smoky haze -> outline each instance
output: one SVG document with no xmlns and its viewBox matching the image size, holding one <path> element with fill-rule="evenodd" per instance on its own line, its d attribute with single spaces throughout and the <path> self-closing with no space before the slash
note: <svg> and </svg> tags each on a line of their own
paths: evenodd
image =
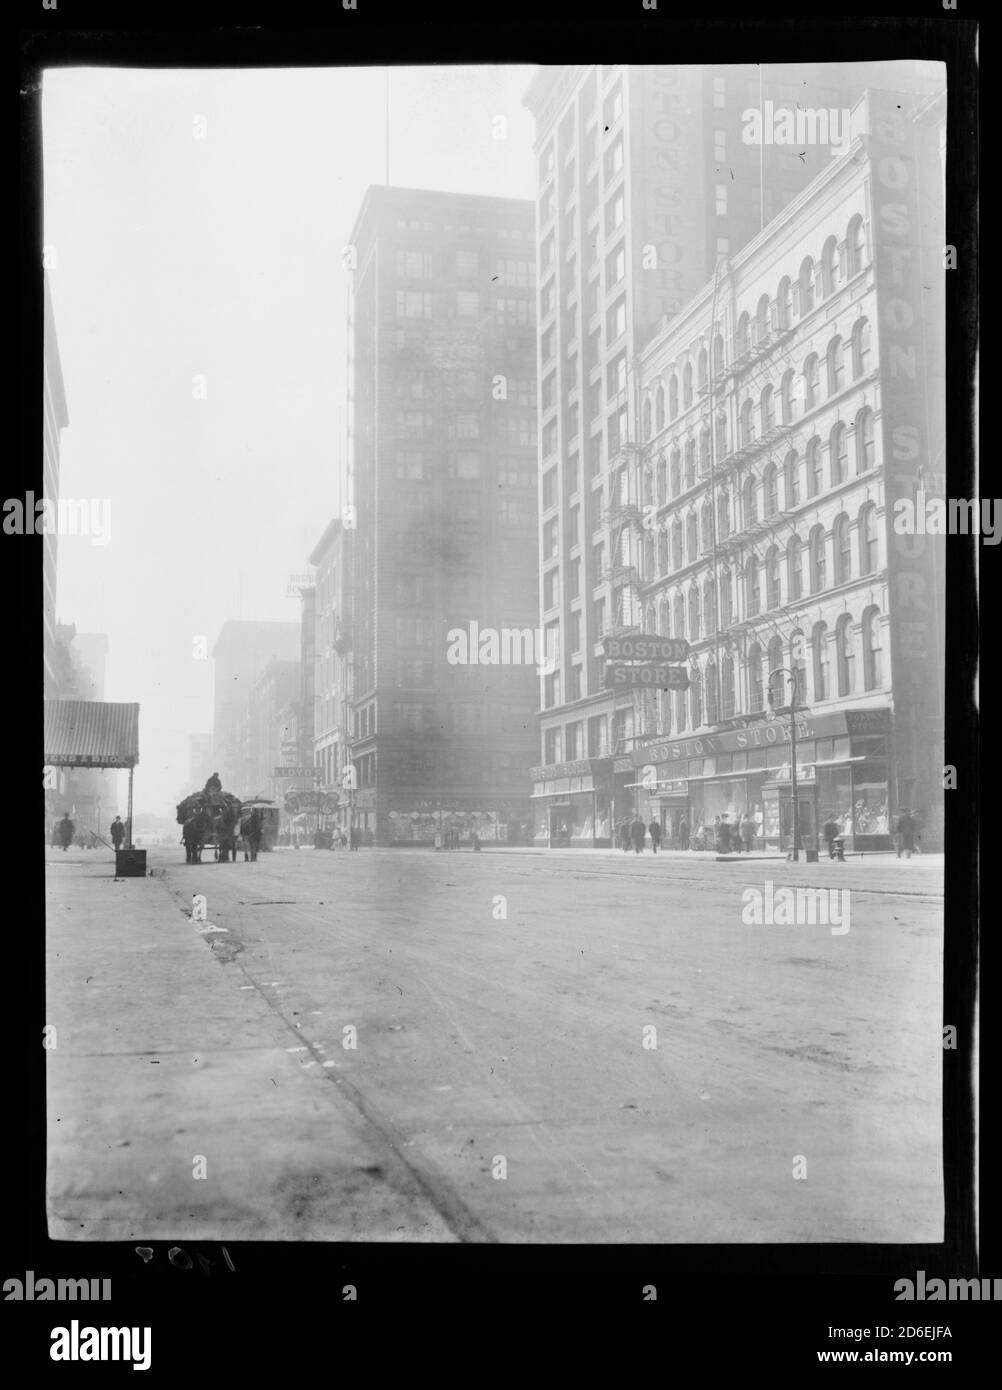
<svg viewBox="0 0 1002 1390">
<path fill-rule="evenodd" d="M 84 536 L 59 537 L 57 618 L 109 638 L 105 700 L 140 702 L 140 763 L 136 776 L 136 812 L 169 815 L 188 774 L 188 735 L 212 728 L 213 669 L 209 652 L 225 619 L 299 621 L 300 604 L 286 590 L 340 505 L 336 471 L 343 446 L 347 280 L 340 258 L 367 186 L 386 182 L 386 70 L 381 68 L 162 72 L 80 68 L 49 70 L 43 86 L 44 235 L 69 416 L 62 438 L 60 496 L 109 500 L 110 533 L 104 545 Z M 532 68 L 498 67 L 393 68 L 390 75 L 389 176 L 397 186 L 533 198 L 532 119 L 521 103 Z M 505 139 L 494 138 L 499 115 L 507 122 Z"/>
</svg>

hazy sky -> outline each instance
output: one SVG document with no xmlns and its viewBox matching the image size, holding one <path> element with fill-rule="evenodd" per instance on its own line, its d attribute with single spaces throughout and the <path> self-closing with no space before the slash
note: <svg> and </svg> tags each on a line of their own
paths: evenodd
<svg viewBox="0 0 1002 1390">
<path fill-rule="evenodd" d="M 367 185 L 386 182 L 386 69 L 151 71 L 80 68 L 46 72 L 43 89 L 45 233 L 70 424 L 63 434 L 61 497 L 110 499 L 110 542 L 102 547 L 81 536 L 59 539 L 58 617 L 83 631 L 107 633 L 110 642 L 105 699 L 140 702 L 140 764 L 136 777 L 136 810 L 169 814 L 188 773 L 187 733 L 212 729 L 212 662 L 194 657 L 200 635 L 211 647 L 225 619 L 299 620 L 299 601 L 285 595 L 290 576 L 302 572 L 338 501 L 335 478 L 343 437 L 347 284 L 340 257 Z M 390 78 L 390 182 L 397 185 L 531 198 L 534 192 L 533 121 L 520 102 L 534 69 L 509 67 L 394 68 Z M 507 139 L 492 136 L 496 116 L 507 118 Z M 197 375 L 205 375 L 205 400 L 194 396 Z"/>
</svg>

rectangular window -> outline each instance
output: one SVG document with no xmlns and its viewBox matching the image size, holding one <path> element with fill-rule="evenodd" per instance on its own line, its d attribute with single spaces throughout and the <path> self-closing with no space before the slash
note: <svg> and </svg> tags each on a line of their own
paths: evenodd
<svg viewBox="0 0 1002 1390">
<path fill-rule="evenodd" d="M 396 295 L 396 313 L 397 317 L 418 318 L 431 318 L 432 312 L 432 295 L 427 292 L 397 290 Z"/>
<path fill-rule="evenodd" d="M 449 466 L 449 476 L 458 479 L 478 479 L 481 475 L 481 466 L 479 454 L 471 452 L 451 453 L 448 458 Z"/>
<path fill-rule="evenodd" d="M 621 243 L 617 248 L 606 257 L 605 268 L 605 287 L 607 292 L 622 280 L 625 274 L 626 262 L 625 244 Z"/>
<path fill-rule="evenodd" d="M 557 420 L 551 420 L 544 428 L 542 432 L 542 451 L 543 457 L 549 456 L 556 450 L 557 440 Z"/>
<path fill-rule="evenodd" d="M 551 372 L 543 381 L 541 395 L 541 407 L 543 411 L 550 409 L 554 403 L 556 383 L 556 372 Z"/>
<path fill-rule="evenodd" d="M 555 279 L 550 279 L 543 287 L 540 293 L 540 318 L 544 319 L 553 312 L 555 305 Z"/>
<path fill-rule="evenodd" d="M 715 186 L 715 211 L 718 216 L 727 215 L 727 188 L 726 184 L 719 184 Z"/>
<path fill-rule="evenodd" d="M 568 547 L 572 547 L 578 544 L 580 539 L 579 531 L 580 511 L 580 507 L 575 506 L 569 509 L 566 520 L 566 543 Z"/>
<path fill-rule="evenodd" d="M 610 236 L 623 225 L 625 216 L 625 195 L 621 188 L 606 205 L 605 212 L 605 236 Z"/>
<path fill-rule="evenodd" d="M 559 554 L 558 533 L 558 519 L 554 517 L 544 523 L 542 530 L 541 556 L 544 561 L 555 557 Z"/>
<path fill-rule="evenodd" d="M 542 506 L 544 511 L 554 506 L 557 498 L 557 469 L 553 466 L 542 475 Z"/>
<path fill-rule="evenodd" d="M 609 364 L 607 370 L 607 394 L 610 399 L 617 396 L 626 389 L 626 367 L 627 359 L 626 352 L 622 351 Z"/>
<path fill-rule="evenodd" d="M 459 317 L 476 317 L 479 312 L 480 295 L 474 291 L 456 291 L 456 312 Z"/>
<path fill-rule="evenodd" d="M 395 256 L 395 263 L 396 275 L 401 278 L 420 279 L 430 279 L 432 275 L 432 259 L 431 252 L 411 250 L 397 250 Z"/>
<path fill-rule="evenodd" d="M 609 183 L 619 174 L 623 167 L 623 153 L 624 147 L 622 134 L 620 135 L 604 154 L 603 167 L 605 182 Z"/>
<path fill-rule="evenodd" d="M 459 250 L 456 254 L 456 274 L 465 278 L 477 275 L 479 271 L 479 255 L 477 251 L 469 250 Z"/>
<path fill-rule="evenodd" d="M 396 478 L 410 480 L 417 480 L 423 478 L 423 455 L 419 452 L 398 452 L 396 456 Z"/>
<path fill-rule="evenodd" d="M 558 570 L 554 568 L 543 575 L 543 609 L 548 610 L 553 608 L 557 605 L 559 594 L 559 581 Z"/>
<path fill-rule="evenodd" d="M 606 335 L 607 343 L 611 343 L 626 331 L 626 299 L 623 295 L 607 312 L 606 325 Z"/>
<path fill-rule="evenodd" d="M 568 649 L 571 654 L 581 651 L 581 614 L 578 609 L 570 614 L 568 625 Z"/>
</svg>

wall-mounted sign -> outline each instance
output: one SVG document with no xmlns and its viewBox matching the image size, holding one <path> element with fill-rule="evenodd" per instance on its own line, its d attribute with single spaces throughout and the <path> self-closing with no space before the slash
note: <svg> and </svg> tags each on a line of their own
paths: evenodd
<svg viewBox="0 0 1002 1390">
<path fill-rule="evenodd" d="M 688 658 L 690 646 L 686 639 L 639 635 L 632 635 L 620 637 L 605 637 L 604 642 L 605 655 L 612 661 L 635 661 L 680 662 Z"/>
<path fill-rule="evenodd" d="M 604 683 L 606 688 L 638 688 L 684 690 L 689 688 L 690 680 L 687 668 L 679 666 L 669 666 L 658 664 L 632 665 L 616 664 L 607 664 L 605 668 Z"/>
</svg>

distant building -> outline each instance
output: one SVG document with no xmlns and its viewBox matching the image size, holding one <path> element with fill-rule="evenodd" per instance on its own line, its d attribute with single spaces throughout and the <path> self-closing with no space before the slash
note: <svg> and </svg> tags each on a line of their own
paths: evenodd
<svg viewBox="0 0 1002 1390">
<path fill-rule="evenodd" d="M 331 521 L 308 559 L 315 568 L 314 611 L 313 741 L 310 762 L 314 764 L 321 789 L 338 802 L 337 827 L 348 829 L 353 801 L 352 788 L 345 774 L 351 763 L 351 629 L 352 623 L 351 544 L 353 532 L 344 528 L 339 520 Z"/>
<path fill-rule="evenodd" d="M 537 626 L 535 258 L 533 205 L 519 200 L 373 186 L 367 192 L 350 239 L 355 259 L 349 323 L 349 449 L 343 498 L 355 511 L 352 531 L 351 704 L 351 756 L 356 775 L 355 816 L 364 838 L 382 844 L 431 843 L 438 828 L 500 839 L 529 816 L 527 771 L 533 759 L 539 683 L 534 661 L 488 665 L 457 660 L 450 633 L 533 629 Z M 329 734 L 344 717 L 335 706 L 316 730 L 322 756 L 336 744 Z"/>
<path fill-rule="evenodd" d="M 212 759 L 213 749 L 213 741 L 211 733 L 196 733 L 189 735 L 189 767 L 186 794 L 202 789 L 214 770 Z"/>
<path fill-rule="evenodd" d="M 266 666 L 252 686 L 248 695 L 242 765 L 233 790 L 242 800 L 260 796 L 274 798 L 276 789 L 275 768 L 287 760 L 289 752 L 294 756 L 298 747 L 299 702 L 301 678 L 299 661 L 281 661 L 273 658 Z"/>
<path fill-rule="evenodd" d="M 219 772 L 224 789 L 240 796 L 240 787 L 246 792 L 245 780 L 258 766 L 257 755 L 248 748 L 248 699 L 253 686 L 271 660 L 298 662 L 302 633 L 298 623 L 286 623 L 228 620 L 223 625 L 212 652 L 214 667 L 214 690 L 213 769 Z"/>
</svg>

